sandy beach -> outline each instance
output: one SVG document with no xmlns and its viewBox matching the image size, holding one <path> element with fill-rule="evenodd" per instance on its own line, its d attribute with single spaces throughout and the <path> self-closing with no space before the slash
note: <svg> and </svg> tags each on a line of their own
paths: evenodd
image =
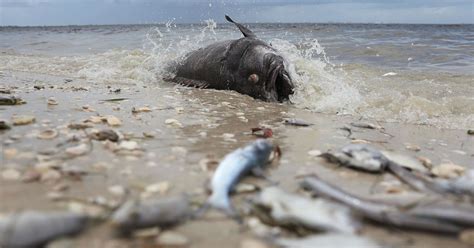
<svg viewBox="0 0 474 248">
<path fill-rule="evenodd" d="M 321 114 L 294 107 L 290 104 L 265 103 L 233 92 L 197 89 L 171 85 L 156 87 L 152 85 L 134 86 L 127 84 L 105 84 L 78 78 L 3 69 L 0 73 L 0 85 L 24 100 L 26 104 L 0 107 L 0 118 L 12 124 L 13 116 L 28 115 L 36 117 L 34 123 L 18 126 L 12 126 L 10 130 L 0 131 L 1 146 L 0 209 L 1 214 L 27 210 L 75 209 L 77 205 L 72 199 L 102 198 L 109 202 L 120 202 L 123 197 L 116 189 L 122 187 L 131 191 L 131 195 L 146 197 L 163 197 L 187 192 L 196 194 L 205 199 L 204 186 L 212 171 L 205 167 L 207 157 L 219 161 L 226 154 L 256 139 L 251 133 L 251 128 L 263 126 L 273 129 L 272 142 L 281 146 L 282 156 L 268 171 L 268 175 L 288 192 L 298 192 L 299 176 L 315 173 L 332 183 L 355 194 L 368 197 L 375 194 L 401 194 L 411 190 L 403 184 L 395 185 L 396 190 L 388 189 L 387 182 L 395 180 L 392 176 L 366 173 L 336 166 L 314 156 L 315 150 L 324 151 L 338 148 L 351 142 L 368 143 L 377 148 L 410 156 L 429 158 L 434 166 L 444 163 L 452 163 L 474 170 L 474 137 L 461 129 L 443 129 L 432 126 L 382 122 L 350 115 Z M 243 247 L 242 244 L 258 238 L 248 226 L 240 227 L 236 222 L 212 210 L 202 219 L 187 222 L 171 229 L 188 238 L 188 247 Z M 365 222 L 361 235 L 371 238 L 384 247 L 470 247 L 459 241 L 458 237 L 406 230 Z M 111 227 L 105 223 L 91 228 L 79 236 L 53 243 L 49 247 L 121 247 L 154 246 L 154 237 L 123 239 L 112 236 Z M 67 149 L 82 144 L 89 133 L 105 129 L 112 129 L 120 133 L 121 139 L 127 141 L 132 148 L 123 152 L 114 152 L 112 142 L 94 140 L 87 143 L 87 152 L 71 152 L 65 157 Z M 55 161 L 50 166 L 70 173 L 50 174 L 32 182 L 21 180 L 30 169 L 45 166 L 48 161 Z M 121 121 L 115 125 L 90 122 L 90 128 L 79 130 L 68 128 L 69 124 L 80 123 L 95 116 L 114 116 Z M 353 127 L 351 137 L 341 128 L 359 121 L 375 123 L 383 127 L 383 131 Z M 309 127 L 284 126 L 282 118 L 298 118 L 314 124 Z M 250 197 L 254 192 L 233 197 L 236 208 L 242 208 L 245 197 Z M 265 187 L 269 182 L 247 177 L 244 182 Z M 143 195 L 147 186 L 159 183 L 160 189 Z M 41 132 L 50 129 L 58 133 L 41 140 Z M 282 236 L 291 236 L 291 233 L 283 231 Z M 54 201 L 59 198 L 70 200 Z"/>
</svg>

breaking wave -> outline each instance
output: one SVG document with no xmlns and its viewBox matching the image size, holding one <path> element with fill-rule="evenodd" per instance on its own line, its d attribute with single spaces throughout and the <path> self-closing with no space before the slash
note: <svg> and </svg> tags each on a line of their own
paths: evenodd
<svg viewBox="0 0 474 248">
<path fill-rule="evenodd" d="M 290 99 L 295 106 L 317 112 L 340 114 L 347 114 L 384 121 L 434 125 L 445 128 L 470 128 L 474 120 L 474 94 L 471 83 L 472 75 L 454 74 L 437 72 L 397 71 L 353 63 L 345 65 L 332 62 L 322 45 L 315 38 L 305 38 L 298 40 L 279 39 L 271 37 L 267 41 L 284 54 L 293 65 L 293 77 L 296 81 L 296 92 Z M 231 39 L 239 37 L 234 29 L 219 29 L 213 20 L 207 20 L 203 26 L 181 28 L 170 22 L 163 26 L 150 28 L 144 35 L 141 47 L 130 49 L 113 49 L 93 54 L 84 54 L 73 56 L 28 55 L 15 53 L 2 53 L 0 61 L 0 70 L 10 70 L 25 71 L 81 78 L 98 83 L 141 85 L 155 85 L 160 88 L 163 84 L 162 78 L 169 76 L 171 67 L 189 52 L 218 40 Z"/>
</svg>

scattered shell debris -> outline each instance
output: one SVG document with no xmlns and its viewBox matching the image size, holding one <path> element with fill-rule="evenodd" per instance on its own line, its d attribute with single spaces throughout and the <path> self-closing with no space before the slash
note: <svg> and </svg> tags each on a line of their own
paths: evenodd
<svg viewBox="0 0 474 248">
<path fill-rule="evenodd" d="M 12 117 L 12 121 L 13 125 L 19 126 L 20 125 L 28 125 L 34 123 L 36 119 L 34 116 L 28 115 L 17 115 Z"/>
</svg>

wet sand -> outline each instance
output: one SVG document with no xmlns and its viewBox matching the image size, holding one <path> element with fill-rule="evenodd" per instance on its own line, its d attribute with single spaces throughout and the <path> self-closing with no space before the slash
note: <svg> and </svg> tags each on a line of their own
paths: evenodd
<svg viewBox="0 0 474 248">
<path fill-rule="evenodd" d="M 251 128 L 264 125 L 273 128 L 273 142 L 281 146 L 282 159 L 268 171 L 270 178 L 279 182 L 281 187 L 290 192 L 297 192 L 298 175 L 315 173 L 326 180 L 358 195 L 368 196 L 375 191 L 384 191 L 380 184 L 387 176 L 359 172 L 329 164 L 308 154 L 313 149 L 324 151 L 342 146 L 351 142 L 342 127 L 360 119 L 355 116 L 344 116 L 314 113 L 285 104 L 265 103 L 237 93 L 162 85 L 135 86 L 116 84 L 99 84 L 79 79 L 16 71 L 3 71 L 0 75 L 0 85 L 13 90 L 14 94 L 27 101 L 24 105 L 0 107 L 0 119 L 10 120 L 13 115 L 32 115 L 36 117 L 36 123 L 23 126 L 13 126 L 11 130 L 0 132 L 1 146 L 0 161 L 2 170 L 12 168 L 22 172 L 40 162 L 38 154 L 64 154 L 64 148 L 58 146 L 74 134 L 85 135 L 84 131 L 66 128 L 69 123 L 77 123 L 96 115 L 112 115 L 122 120 L 122 125 L 113 128 L 132 140 L 136 141 L 143 152 L 141 156 L 117 155 L 104 147 L 103 142 L 92 140 L 93 150 L 85 155 L 65 160 L 61 166 L 79 169 L 90 172 L 79 180 L 64 176 L 56 182 L 25 182 L 0 178 L 0 213 L 6 213 L 30 209 L 44 210 L 67 209 L 64 203 L 52 201 L 47 195 L 60 183 L 70 185 L 63 195 L 82 198 L 102 196 L 111 201 L 119 201 L 121 197 L 111 193 L 108 188 L 114 185 L 123 185 L 137 195 L 141 186 L 167 181 L 171 188 L 159 197 L 187 192 L 201 192 L 210 173 L 201 168 L 198 162 L 210 155 L 219 159 L 231 151 L 255 139 L 250 133 Z M 446 161 L 474 169 L 474 136 L 466 134 L 466 130 L 440 129 L 436 127 L 362 120 L 382 125 L 386 131 L 353 128 L 352 138 L 367 140 L 377 148 L 395 151 L 402 154 L 427 157 L 436 165 Z M 250 228 L 241 228 L 234 221 L 211 212 L 208 216 L 196 221 L 188 222 L 172 229 L 189 238 L 189 247 L 240 247 L 242 240 L 255 237 Z M 457 237 L 404 230 L 367 223 L 361 233 L 387 247 L 469 247 L 458 241 Z M 103 225 L 89 230 L 80 236 L 58 244 L 54 247 L 123 247 L 152 246 L 152 241 L 116 239 L 107 226 Z M 315 124 L 309 127 L 297 127 L 284 125 L 281 120 L 288 117 L 302 119 Z M 41 140 L 36 137 L 39 132 L 50 128 L 59 131 L 59 136 L 51 140 Z M 148 106 L 152 111 L 133 114 L 131 108 Z M 177 119 L 183 127 L 165 124 L 166 119 Z M 417 145 L 422 150 L 414 151 L 406 149 L 407 144 Z M 95 124 L 93 128 L 100 130 L 110 128 L 105 124 Z M 155 132 L 155 138 L 145 138 L 142 132 Z M 54 97 L 59 105 L 47 105 L 49 97 Z M 245 179 L 259 185 L 267 185 L 262 180 Z M 110 102 L 102 100 L 127 97 L 127 100 Z M 239 208 L 243 197 L 239 196 L 234 204 Z"/>
</svg>

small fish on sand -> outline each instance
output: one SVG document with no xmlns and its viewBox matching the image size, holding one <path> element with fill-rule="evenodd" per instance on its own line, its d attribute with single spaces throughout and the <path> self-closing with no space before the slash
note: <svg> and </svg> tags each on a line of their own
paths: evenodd
<svg viewBox="0 0 474 248">
<path fill-rule="evenodd" d="M 48 212 L 27 211 L 19 213 L 8 215 L 4 218 L 0 217 L 0 247 L 41 247 L 51 241 L 64 236 L 77 234 L 83 230 L 86 226 L 88 218 L 87 215 L 69 212 Z"/>
<path fill-rule="evenodd" d="M 268 141 L 264 139 L 258 139 L 245 147 L 236 150 L 226 156 L 219 165 L 211 180 L 211 184 L 212 194 L 208 200 L 207 204 L 210 206 L 224 211 L 231 216 L 236 216 L 235 210 L 231 204 L 229 195 L 241 178 L 250 173 L 259 176 L 263 175 L 262 169 L 269 161 L 270 155 L 273 149 L 273 145 Z"/>
<path fill-rule="evenodd" d="M 360 228 L 360 222 L 348 207 L 329 200 L 320 198 L 312 199 L 293 194 L 288 193 L 276 187 L 268 187 L 263 190 L 255 201 L 257 206 L 263 206 L 263 208 L 268 210 L 266 214 L 277 224 L 287 224 L 289 223 L 302 226 L 317 231 L 327 231 L 349 233 L 354 233 Z"/>
</svg>

